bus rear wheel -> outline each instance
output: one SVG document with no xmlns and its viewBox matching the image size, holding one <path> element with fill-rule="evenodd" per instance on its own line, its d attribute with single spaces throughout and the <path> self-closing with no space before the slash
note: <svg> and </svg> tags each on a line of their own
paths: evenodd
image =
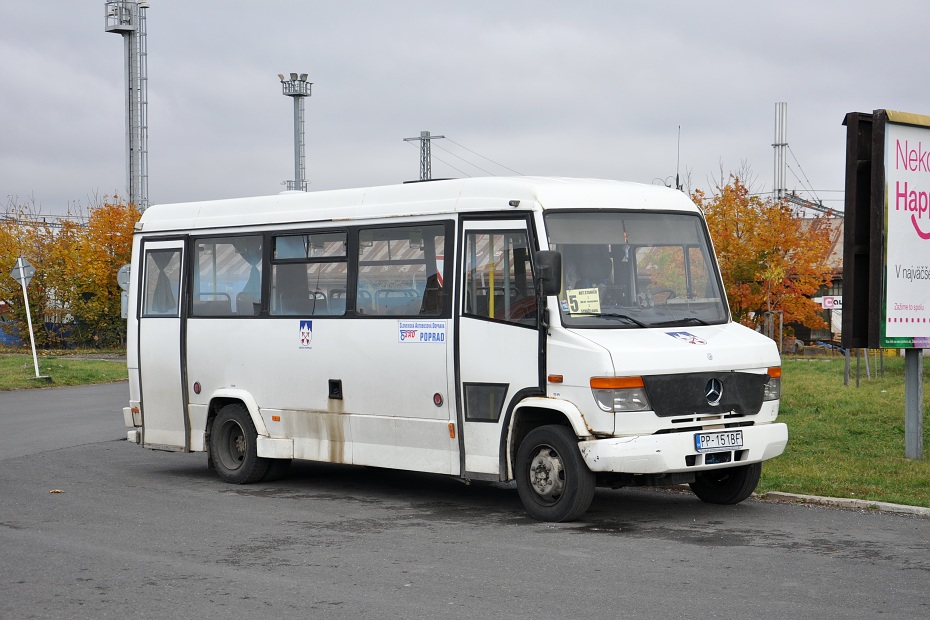
<svg viewBox="0 0 930 620">
<path fill-rule="evenodd" d="M 237 484 L 245 484 L 259 481 L 267 474 L 270 464 L 269 459 L 259 458 L 257 454 L 257 433 L 248 411 L 241 403 L 234 403 L 225 406 L 220 410 L 213 423 L 209 446 L 211 459 L 217 473 L 224 481 Z"/>
<path fill-rule="evenodd" d="M 706 503 L 719 504 L 736 504 L 748 498 L 754 491 L 760 479 L 762 466 L 761 462 L 749 465 L 708 471 L 697 474 L 695 482 L 689 485 L 696 496 Z"/>
<path fill-rule="evenodd" d="M 517 454 L 515 473 L 518 493 L 527 512 L 535 519 L 550 522 L 562 522 L 575 520 L 585 513 L 593 500 L 595 485 L 595 476 L 588 468 L 581 456 L 578 447 L 578 439 L 569 428 L 558 425 L 546 425 L 530 431 L 520 445 Z"/>
</svg>

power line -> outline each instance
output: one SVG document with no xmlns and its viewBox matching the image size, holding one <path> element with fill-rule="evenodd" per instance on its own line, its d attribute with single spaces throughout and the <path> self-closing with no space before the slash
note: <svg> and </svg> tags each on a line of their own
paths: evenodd
<svg viewBox="0 0 930 620">
<path fill-rule="evenodd" d="M 804 182 L 799 179 L 803 186 L 805 181 L 807 190 L 810 191 L 814 197 L 814 198 L 819 200 L 819 198 L 816 194 L 812 188 L 812 185 L 809 180 L 801 165 L 797 159 L 789 144 L 788 146 L 788 150 L 799 169 L 804 178 Z"/>
<path fill-rule="evenodd" d="M 469 161 L 457 154 L 449 150 L 444 148 L 437 144 L 436 147 L 444 151 L 466 163 L 476 168 L 481 171 L 490 176 L 495 176 L 494 174 Z"/>
<path fill-rule="evenodd" d="M 447 166 L 455 170 L 461 174 L 466 177 L 471 178 L 472 175 L 465 172 L 454 166 L 448 162 L 437 156 L 434 158 Z"/>
<path fill-rule="evenodd" d="M 523 174 L 506 166 L 495 161 L 452 140 L 447 138 L 448 141 L 463 149 L 472 153 L 486 160 L 519 176 L 524 176 Z"/>
</svg>

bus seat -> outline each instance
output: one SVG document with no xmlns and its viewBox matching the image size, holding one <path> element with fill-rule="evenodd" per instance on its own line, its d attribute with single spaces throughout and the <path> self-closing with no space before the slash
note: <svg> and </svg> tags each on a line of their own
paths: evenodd
<svg viewBox="0 0 930 620">
<path fill-rule="evenodd" d="M 361 315 L 370 315 L 374 314 L 373 308 L 372 297 L 370 291 L 363 289 L 357 289 L 356 312 Z"/>
<path fill-rule="evenodd" d="M 328 301 L 326 295 L 321 291 L 314 291 L 309 295 L 310 303 L 310 310 L 312 314 L 316 315 L 325 314 L 329 314 L 328 307 Z"/>
<path fill-rule="evenodd" d="M 192 312 L 193 316 L 232 316 L 231 301 L 229 297 L 226 293 L 200 293 L 200 299 L 194 300 Z"/>
<path fill-rule="evenodd" d="M 399 315 L 416 314 L 419 308 L 419 295 L 417 291 L 413 289 L 381 289 L 376 291 L 375 298 L 376 315 Z"/>
<path fill-rule="evenodd" d="M 312 313 L 313 304 L 307 292 L 290 289 L 281 292 L 276 314 L 287 315 L 308 315 Z"/>
<path fill-rule="evenodd" d="M 422 300 L 419 311 L 419 315 L 436 315 L 441 314 L 443 307 L 443 289 L 439 282 L 439 274 L 435 273 L 427 278 Z"/>
<path fill-rule="evenodd" d="M 260 313 L 261 305 L 260 301 L 256 299 L 252 294 L 241 292 L 236 295 L 236 313 L 239 315 L 252 316 L 256 316 Z"/>
<path fill-rule="evenodd" d="M 330 292 L 330 309 L 332 314 L 339 316 L 344 315 L 346 311 L 346 303 L 347 291 L 343 287 L 338 289 L 332 289 Z"/>
</svg>

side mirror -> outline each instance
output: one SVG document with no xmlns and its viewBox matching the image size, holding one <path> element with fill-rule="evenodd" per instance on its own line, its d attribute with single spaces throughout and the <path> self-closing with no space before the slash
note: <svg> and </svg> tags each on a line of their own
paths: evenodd
<svg viewBox="0 0 930 620">
<path fill-rule="evenodd" d="M 539 280 L 542 284 L 542 291 L 544 296 L 551 296 L 558 295 L 562 289 L 561 276 L 562 272 L 561 263 L 562 260 L 561 253 L 556 251 L 543 250 L 536 253 L 535 257 L 538 270 L 538 276 Z"/>
</svg>

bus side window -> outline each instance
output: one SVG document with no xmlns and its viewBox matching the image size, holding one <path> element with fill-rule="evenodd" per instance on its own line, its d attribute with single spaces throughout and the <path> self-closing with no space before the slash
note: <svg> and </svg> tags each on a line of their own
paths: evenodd
<svg viewBox="0 0 930 620">
<path fill-rule="evenodd" d="M 296 316 L 342 316 L 346 313 L 347 259 L 346 245 L 347 235 L 345 231 L 318 231 L 305 234 L 275 236 L 273 240 L 270 311 L 271 315 Z"/>
<path fill-rule="evenodd" d="M 262 274 L 261 270 L 262 250 L 262 237 L 257 235 L 216 238 L 201 238 L 195 241 L 195 247 L 192 316 L 212 317 L 235 316 L 255 316 L 261 311 Z"/>
<path fill-rule="evenodd" d="M 174 317 L 179 317 L 179 303 L 181 251 L 177 250 L 155 250 L 146 252 L 145 265 L 145 276 L 143 306 L 143 316 Z"/>
<path fill-rule="evenodd" d="M 445 242 L 445 227 L 439 224 L 397 227 L 369 228 L 360 231 L 358 264 L 357 313 L 363 316 L 441 316 L 446 306 L 442 278 L 442 270 Z"/>
<path fill-rule="evenodd" d="M 536 301 L 533 275 L 529 255 L 527 235 L 525 231 L 509 232 L 479 232 L 466 234 L 465 262 L 466 266 L 465 283 L 466 292 L 465 303 L 465 314 L 494 320 L 535 326 Z"/>
</svg>

